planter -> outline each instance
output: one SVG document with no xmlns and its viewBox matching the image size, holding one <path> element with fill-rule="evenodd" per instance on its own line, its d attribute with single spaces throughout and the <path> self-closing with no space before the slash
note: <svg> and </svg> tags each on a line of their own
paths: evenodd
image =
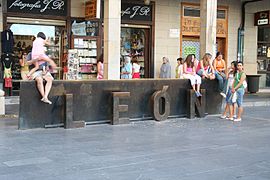
<svg viewBox="0 0 270 180">
<path fill-rule="evenodd" d="M 247 84 L 248 84 L 247 88 L 248 92 L 253 93 L 255 93 L 259 91 L 259 79 L 261 75 L 246 75 L 247 79 Z"/>
</svg>

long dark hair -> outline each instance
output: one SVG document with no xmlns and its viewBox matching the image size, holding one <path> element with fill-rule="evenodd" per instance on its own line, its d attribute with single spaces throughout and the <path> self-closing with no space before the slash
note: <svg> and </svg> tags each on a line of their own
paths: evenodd
<svg viewBox="0 0 270 180">
<path fill-rule="evenodd" d="M 230 63 L 234 65 L 234 70 L 233 75 L 235 76 L 237 72 L 237 63 L 239 62 L 235 61 L 233 61 Z"/>
<path fill-rule="evenodd" d="M 103 55 L 102 53 L 99 57 L 98 62 L 99 62 L 103 63 L 104 61 Z"/>
<path fill-rule="evenodd" d="M 189 67 L 193 68 L 194 66 L 194 62 L 192 62 L 192 56 L 194 55 L 190 54 L 186 57 L 185 61 L 187 65 L 187 67 L 188 67 L 191 68 Z"/>
</svg>

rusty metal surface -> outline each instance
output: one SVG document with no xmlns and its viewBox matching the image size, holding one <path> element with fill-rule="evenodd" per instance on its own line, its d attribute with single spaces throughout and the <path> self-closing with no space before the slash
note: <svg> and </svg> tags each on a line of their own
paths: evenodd
<svg viewBox="0 0 270 180">
<path fill-rule="evenodd" d="M 120 117 L 120 111 L 122 115 L 123 113 L 124 115 L 123 111 L 124 112 L 128 112 L 128 105 L 126 105 L 120 104 L 120 99 L 127 98 L 131 97 L 130 96 L 130 92 L 112 92 L 113 100 L 113 115 L 111 123 L 113 125 L 124 124 L 128 124 L 129 122 L 129 120 L 128 113 L 125 113 L 125 116 L 126 117 Z"/>
<path fill-rule="evenodd" d="M 151 107 L 151 97 L 155 91 L 160 91 L 165 86 L 169 86 L 167 91 L 171 99 L 170 102 L 170 116 L 187 116 L 187 89 L 192 89 L 189 80 L 167 79 L 141 79 L 139 80 L 110 80 L 74 81 L 54 81 L 52 89 L 49 98 L 53 103 L 51 106 L 40 101 L 41 98 L 38 92 L 34 81 L 22 81 L 21 84 L 20 101 L 19 124 L 19 129 L 38 128 L 43 128 L 48 125 L 63 123 L 65 116 L 65 94 L 73 94 L 73 113 L 74 121 L 97 122 L 106 120 L 111 121 L 113 110 L 112 106 L 113 104 L 112 92 L 130 92 L 130 98 L 121 100 L 121 104 L 125 104 L 128 105 L 128 117 L 131 119 L 144 119 L 152 117 L 153 111 Z M 206 90 L 206 113 L 213 114 L 219 113 L 221 106 L 222 97 L 219 94 L 217 88 L 217 81 L 203 81 L 202 88 Z"/>
</svg>

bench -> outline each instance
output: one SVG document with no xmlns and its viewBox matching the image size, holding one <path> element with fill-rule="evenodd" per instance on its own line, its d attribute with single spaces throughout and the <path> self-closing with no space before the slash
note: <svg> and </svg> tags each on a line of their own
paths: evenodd
<svg viewBox="0 0 270 180">
<path fill-rule="evenodd" d="M 85 124 L 112 123 L 113 111 L 113 92 L 130 92 L 130 98 L 121 99 L 121 105 L 128 105 L 128 110 L 125 117 L 128 117 L 131 121 L 140 120 L 154 119 L 153 110 L 151 102 L 151 98 L 154 93 L 162 90 L 164 86 L 168 86 L 167 92 L 170 97 L 170 112 L 168 117 L 188 117 L 188 103 L 187 99 L 188 95 L 188 91 L 191 87 L 189 80 L 169 79 L 140 79 L 138 80 L 103 80 L 73 81 L 67 81 L 55 80 L 50 93 L 49 98 L 52 102 L 51 106 L 40 101 L 41 98 L 36 87 L 35 81 L 21 81 L 20 88 L 19 129 L 40 128 L 59 126 L 64 126 L 66 120 L 67 114 L 72 111 L 72 115 L 67 115 L 71 117 L 68 121 L 73 123 L 71 127 L 85 122 Z M 223 97 L 218 94 L 218 85 L 217 81 L 209 81 L 207 80 L 202 82 L 202 88 L 206 89 L 205 96 L 205 112 L 209 114 L 216 114 L 220 112 Z M 72 107 L 70 111 L 67 111 L 66 107 L 68 107 L 67 102 L 72 102 Z M 71 95 L 73 99 L 65 99 Z M 127 110 L 126 107 L 120 107 L 124 110 Z"/>
</svg>

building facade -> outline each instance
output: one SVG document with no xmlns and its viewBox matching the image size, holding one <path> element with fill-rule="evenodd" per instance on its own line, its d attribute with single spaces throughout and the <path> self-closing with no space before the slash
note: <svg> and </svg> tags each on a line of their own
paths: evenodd
<svg viewBox="0 0 270 180">
<path fill-rule="evenodd" d="M 185 57 L 187 53 L 194 53 L 200 58 L 201 54 L 200 49 L 206 46 L 199 38 L 204 36 L 201 31 L 205 26 L 200 25 L 201 20 L 207 20 L 206 24 L 212 21 L 218 22 L 211 25 L 211 29 L 217 38 L 210 37 L 205 41 L 214 40 L 210 44 L 210 50 L 213 55 L 217 51 L 222 51 L 227 64 L 239 58 L 237 53 L 238 41 L 238 30 L 241 24 L 242 12 L 242 4 L 246 1 L 224 0 L 216 0 L 212 1 L 200 0 L 152 0 L 149 5 L 145 5 L 143 0 L 132 1 L 130 0 L 103 0 L 95 2 L 100 2 L 101 16 L 97 18 L 95 17 L 87 17 L 89 13 L 87 9 L 89 1 L 85 0 L 62 0 L 66 3 L 67 12 L 63 17 L 56 17 L 45 15 L 38 15 L 39 20 L 47 20 L 51 18 L 51 25 L 60 26 L 61 32 L 64 28 L 68 41 L 67 49 L 72 49 L 76 45 L 75 40 L 79 42 L 81 37 L 73 36 L 72 24 L 77 23 L 75 27 L 79 27 L 83 23 L 97 23 L 98 34 L 85 36 L 90 36 L 90 38 L 84 37 L 83 40 L 92 43 L 93 47 L 97 46 L 97 52 L 93 54 L 97 57 L 104 53 L 105 77 L 109 79 L 120 79 L 121 56 L 127 54 L 136 55 L 144 68 L 142 72 L 144 78 L 157 78 L 159 75 L 159 70 L 164 56 L 169 58 L 173 70 L 176 66 L 176 59 L 179 57 Z M 254 26 L 254 14 L 257 12 L 270 10 L 270 1 L 266 0 L 246 4 L 245 9 L 244 46 L 243 55 L 245 70 L 247 74 L 255 74 L 259 73 L 258 68 L 257 46 L 258 40 L 258 26 Z M 4 31 L 7 24 L 15 23 L 14 17 L 16 17 L 16 13 L 9 12 L 6 2 L 1 1 L 0 31 Z M 123 14 L 131 13 L 128 8 L 132 9 L 133 5 L 138 5 L 150 7 L 150 11 L 141 11 L 142 17 L 136 16 L 130 18 L 124 17 Z M 36 15 L 29 15 L 22 16 L 25 12 L 17 14 L 20 18 L 28 18 L 35 20 L 26 22 L 15 22 L 19 24 L 35 23 Z M 201 4 L 211 9 L 210 14 L 213 10 L 216 10 L 214 19 L 202 10 Z M 267 73 L 263 72 L 261 79 L 261 87 L 266 86 Z M 60 60 L 59 64 L 63 66 L 67 65 L 64 55 L 59 55 Z M 20 2 L 35 2 L 32 0 L 23 0 Z M 172 70 L 172 78 L 176 75 Z M 94 77 L 91 74 L 84 77 Z M 8 3 L 15 0 L 7 0 Z M 62 33 L 62 38 L 66 35 Z"/>
</svg>

